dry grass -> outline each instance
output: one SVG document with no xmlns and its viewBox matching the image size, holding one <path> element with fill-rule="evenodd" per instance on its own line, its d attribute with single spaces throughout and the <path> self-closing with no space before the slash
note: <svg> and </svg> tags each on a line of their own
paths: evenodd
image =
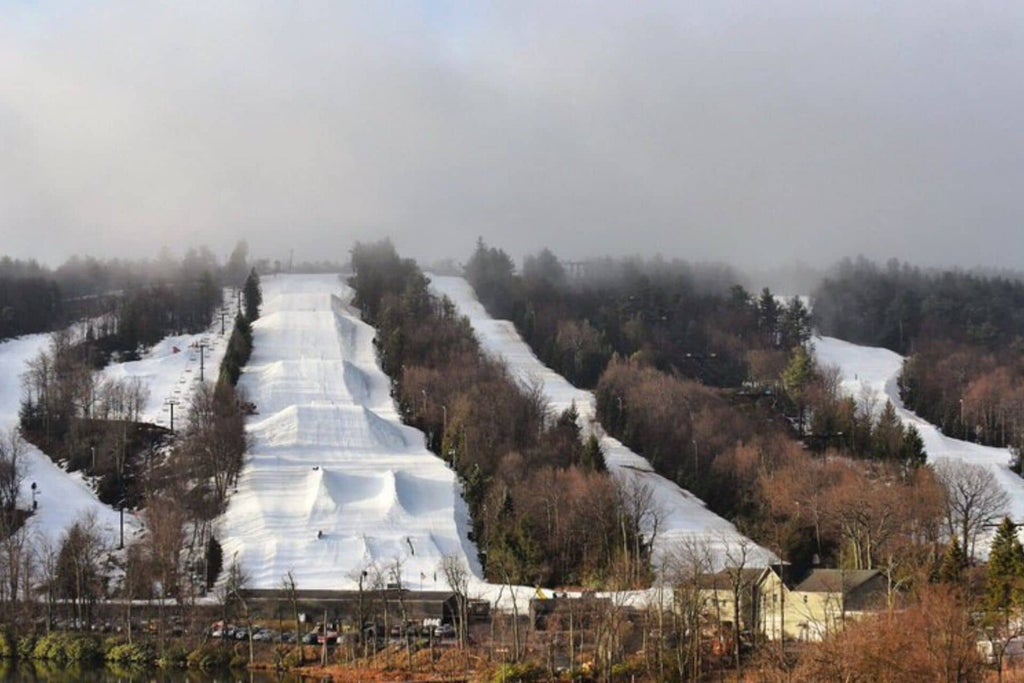
<svg viewBox="0 0 1024 683">
<path fill-rule="evenodd" d="M 373 656 L 343 664 L 330 664 L 326 667 L 314 666 L 303 667 L 297 671 L 303 678 L 328 679 L 336 683 L 380 682 L 403 681 L 419 683 L 454 683 L 460 681 L 474 682 L 488 679 L 494 667 L 480 654 L 471 650 L 462 650 L 455 648 L 435 648 L 433 652 L 427 649 L 420 650 L 412 654 L 411 663 L 406 649 L 394 647 L 388 652 L 380 652 Z"/>
</svg>

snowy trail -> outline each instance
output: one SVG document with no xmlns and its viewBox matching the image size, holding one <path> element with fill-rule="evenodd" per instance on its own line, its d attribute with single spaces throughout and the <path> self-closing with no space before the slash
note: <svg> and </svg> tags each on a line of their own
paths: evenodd
<svg viewBox="0 0 1024 683">
<path fill-rule="evenodd" d="M 651 488 L 661 515 L 655 545 L 656 559 L 679 552 L 686 544 L 700 543 L 710 549 L 716 565 L 720 566 L 728 562 L 730 552 L 734 558 L 739 557 L 742 548 L 748 549 L 748 565 L 762 564 L 775 558 L 771 554 L 740 534 L 731 523 L 708 510 L 704 502 L 689 492 L 654 472 L 649 462 L 604 432 L 595 417 L 595 399 L 591 392 L 577 388 L 541 363 L 522 339 L 511 322 L 492 319 L 477 299 L 474 290 L 463 278 L 431 275 L 431 288 L 435 294 L 446 296 L 453 301 L 460 313 L 468 317 L 485 353 L 493 357 L 503 358 L 513 376 L 523 385 L 540 385 L 552 412 L 559 413 L 575 403 L 585 436 L 593 433 L 598 436 L 610 471 L 622 483 L 632 480 Z"/>
<path fill-rule="evenodd" d="M 246 422 L 252 445 L 243 473 L 220 524 L 226 565 L 235 557 L 254 588 L 280 588 L 283 577 L 291 570 L 300 589 L 355 588 L 357 573 L 375 566 L 386 571 L 400 563 L 402 576 L 385 579 L 414 588 L 445 589 L 444 580 L 436 570 L 444 555 L 460 556 L 478 578 L 481 573 L 475 549 L 467 539 L 470 518 L 454 473 L 425 447 L 423 433 L 402 424 L 390 392 L 390 381 L 377 366 L 372 330 L 347 305 L 352 291 L 334 275 L 287 275 L 263 280 L 263 314 L 254 324 L 254 353 L 239 382 L 259 411 Z"/>
<path fill-rule="evenodd" d="M 951 438 L 941 433 L 938 428 L 904 407 L 899 395 L 897 380 L 902 368 L 903 357 L 887 349 L 861 346 L 830 337 L 818 337 L 814 339 L 815 353 L 819 364 L 837 366 L 839 370 L 843 392 L 859 401 L 874 400 L 883 405 L 885 400 L 892 401 L 901 420 L 906 424 L 913 424 L 920 432 L 930 463 L 943 457 L 986 466 L 991 469 L 997 480 L 1009 496 L 1010 502 L 1008 512 L 1013 519 L 1024 519 L 1024 479 L 1011 471 L 1008 465 L 1011 455 L 1008 449 L 985 446 Z"/>
<path fill-rule="evenodd" d="M 226 335 L 219 335 L 219 321 L 205 334 L 171 336 L 156 344 L 140 360 L 108 365 L 101 373 L 107 378 L 139 378 L 151 392 L 141 416 L 141 420 L 169 426 L 169 408 L 165 403 L 169 397 L 179 400 L 175 416 L 176 425 L 182 424 L 187 412 L 189 395 L 199 375 L 198 351 L 192 346 L 200 341 L 207 343 L 205 359 L 206 379 L 215 379 L 226 348 Z M 32 500 L 31 484 L 36 483 L 37 510 L 28 523 L 29 530 L 51 544 L 56 543 L 63 532 L 75 522 L 93 514 L 107 544 L 114 546 L 120 541 L 120 513 L 99 501 L 81 473 L 68 473 L 35 447 L 29 446 L 26 455 L 27 468 L 21 490 L 22 505 L 30 505 Z M 49 345 L 49 335 L 40 333 L 0 343 L 0 428 L 9 429 L 17 427 L 21 393 L 21 378 L 28 362 Z M 141 523 L 135 515 L 125 512 L 125 538 L 126 542 L 141 530 Z"/>
<path fill-rule="evenodd" d="M 141 420 L 170 428 L 170 408 L 167 402 L 170 398 L 177 402 L 174 408 L 175 428 L 179 429 L 185 422 L 191 393 L 202 374 L 207 382 L 216 382 L 233 324 L 234 308 L 231 304 L 234 298 L 225 293 L 225 331 L 221 335 L 219 314 L 215 315 L 216 321 L 207 332 L 166 337 L 151 348 L 140 360 L 108 365 L 103 371 L 104 376 L 114 379 L 139 379 L 146 385 L 150 393 L 146 406 L 142 409 Z M 199 343 L 205 346 L 201 363 Z"/>
<path fill-rule="evenodd" d="M 66 528 L 92 514 L 103 538 L 113 547 L 119 540 L 119 513 L 100 502 L 79 473 L 65 472 L 34 446 L 28 445 L 25 455 L 26 469 L 20 492 L 21 507 L 31 505 L 32 497 L 31 483 L 37 484 L 36 498 L 38 505 L 36 512 L 28 519 L 27 528 L 37 543 L 55 547 Z M 0 343 L 0 428 L 7 430 L 17 427 L 21 395 L 21 376 L 25 371 L 27 362 L 49 345 L 49 334 L 37 334 Z M 134 518 L 126 514 L 126 541 L 134 527 Z"/>
</svg>

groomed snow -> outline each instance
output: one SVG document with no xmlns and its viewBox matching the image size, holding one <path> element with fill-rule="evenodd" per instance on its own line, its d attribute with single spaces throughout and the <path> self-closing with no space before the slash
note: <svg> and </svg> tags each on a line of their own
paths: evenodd
<svg viewBox="0 0 1024 683">
<path fill-rule="evenodd" d="M 860 402 L 872 401 L 880 408 L 886 400 L 891 400 L 903 424 L 912 424 L 919 430 L 930 464 L 942 457 L 988 467 L 1009 497 L 1010 503 L 1007 512 L 1014 520 L 1024 519 L 1024 480 L 1009 469 L 1011 455 L 1008 449 L 985 446 L 947 437 L 936 427 L 905 408 L 899 396 L 897 381 L 902 369 L 903 357 L 887 349 L 861 346 L 830 337 L 818 337 L 814 339 L 815 354 L 819 364 L 835 366 L 839 369 L 842 391 Z M 980 543 L 979 550 L 986 545 Z"/>
<path fill-rule="evenodd" d="M 431 288 L 436 295 L 450 298 L 461 314 L 468 317 L 485 353 L 492 357 L 504 359 L 512 375 L 524 386 L 540 386 L 553 414 L 561 413 L 575 402 L 584 436 L 593 433 L 598 436 L 610 471 L 622 485 L 637 484 L 651 488 L 660 517 L 655 544 L 655 563 L 693 548 L 707 548 L 717 568 L 732 563 L 746 551 L 746 566 L 762 565 L 775 559 L 773 555 L 740 534 L 731 523 L 708 510 L 702 500 L 655 472 L 649 462 L 604 432 L 595 417 L 595 399 L 591 392 L 577 388 L 541 363 L 522 339 L 511 322 L 491 318 L 477 299 L 473 289 L 464 278 L 431 275 Z"/>
<path fill-rule="evenodd" d="M 206 333 L 166 337 L 147 351 L 140 360 L 109 364 L 103 371 L 105 377 L 124 380 L 138 379 L 149 389 L 149 398 L 141 413 L 140 420 L 170 428 L 170 407 L 166 402 L 172 399 L 178 403 L 174 407 L 175 429 L 180 429 L 185 423 L 191 395 L 201 376 L 208 382 L 216 382 L 232 327 L 234 311 L 232 304 L 225 304 L 225 332 L 221 335 L 219 318 Z M 205 346 L 201 368 L 199 343 Z M 226 291 L 224 299 L 234 301 Z"/>
<path fill-rule="evenodd" d="M 354 589 L 358 574 L 374 565 L 385 572 L 400 564 L 400 576 L 386 574 L 386 580 L 413 588 L 446 589 L 438 564 L 445 555 L 459 556 L 478 578 L 481 574 L 475 548 L 467 539 L 469 516 L 454 473 L 426 448 L 423 433 L 403 425 L 390 394 L 390 382 L 377 365 L 372 329 L 347 305 L 353 292 L 334 275 L 281 275 L 264 278 L 262 315 L 254 324 L 254 352 L 239 383 L 259 411 L 246 422 L 252 445 L 237 488 L 219 525 L 226 565 L 236 560 L 253 588 L 278 588 L 289 571 L 300 589 Z"/>
</svg>

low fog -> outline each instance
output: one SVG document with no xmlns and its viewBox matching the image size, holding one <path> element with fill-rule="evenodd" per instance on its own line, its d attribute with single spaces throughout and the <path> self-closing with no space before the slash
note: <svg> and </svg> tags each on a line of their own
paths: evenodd
<svg viewBox="0 0 1024 683">
<path fill-rule="evenodd" d="M 243 237 L 257 258 L 341 259 L 354 241 L 390 236 L 402 252 L 425 259 L 468 256 L 478 235 L 518 257 L 547 245 L 565 259 L 624 253 L 719 261 L 762 267 L 793 262 L 820 263 L 855 254 L 940 265 L 1019 267 L 1024 192 L 1021 73 L 1024 69 L 1024 6 L 1018 3 L 904 2 L 530 3 L 506 2 L 341 3 L 337 2 L 3 3 L 0 12 L 0 252 L 55 264 L 73 254 L 152 256 L 161 248 L 207 243 L 222 258 Z"/>
</svg>

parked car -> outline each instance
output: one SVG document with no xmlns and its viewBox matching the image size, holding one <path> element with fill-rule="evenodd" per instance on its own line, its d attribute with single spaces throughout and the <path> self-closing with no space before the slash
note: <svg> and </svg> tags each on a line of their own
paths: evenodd
<svg viewBox="0 0 1024 683">
<path fill-rule="evenodd" d="M 434 636 L 440 638 L 454 638 L 456 634 L 454 625 L 447 623 L 434 627 Z"/>
<path fill-rule="evenodd" d="M 318 632 L 317 635 L 317 644 L 324 644 L 326 641 L 326 644 L 331 645 L 336 644 L 338 640 L 338 633 L 334 631 L 327 631 L 326 633 Z"/>
</svg>

